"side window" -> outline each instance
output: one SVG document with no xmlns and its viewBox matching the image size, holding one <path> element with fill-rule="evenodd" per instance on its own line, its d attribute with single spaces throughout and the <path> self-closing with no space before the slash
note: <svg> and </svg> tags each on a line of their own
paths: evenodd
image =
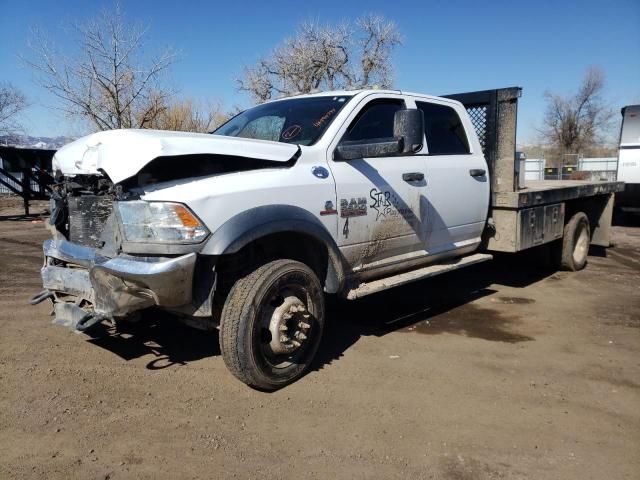
<svg viewBox="0 0 640 480">
<path fill-rule="evenodd" d="M 403 100 L 381 99 L 372 101 L 361 110 L 351 124 L 341 141 L 349 141 L 368 140 L 393 137 L 393 128 L 395 112 L 405 107 Z"/>
<path fill-rule="evenodd" d="M 429 154 L 434 155 L 465 154 L 470 153 L 469 145 L 465 130 L 459 117 L 455 110 L 450 107 L 437 104 L 422 102 L 416 102 L 417 107 L 423 111 L 424 117 L 425 133 Z"/>
</svg>

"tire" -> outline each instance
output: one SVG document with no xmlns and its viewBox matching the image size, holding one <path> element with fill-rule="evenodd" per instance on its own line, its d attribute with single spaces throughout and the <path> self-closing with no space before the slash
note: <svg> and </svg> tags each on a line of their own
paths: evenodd
<svg viewBox="0 0 640 480">
<path fill-rule="evenodd" d="M 561 248 L 560 269 L 570 271 L 578 271 L 584 268 L 587 262 L 587 258 L 589 249 L 591 234 L 589 221 L 587 215 L 581 211 L 572 216 L 568 223 L 565 225 Z"/>
<path fill-rule="evenodd" d="M 221 316 L 219 337 L 222 356 L 227 367 L 235 377 L 251 387 L 259 390 L 270 391 L 276 390 L 293 382 L 305 374 L 315 355 L 321 339 L 324 326 L 324 297 L 321 284 L 314 272 L 303 263 L 291 260 L 282 259 L 269 262 L 236 281 L 226 298 Z"/>
</svg>

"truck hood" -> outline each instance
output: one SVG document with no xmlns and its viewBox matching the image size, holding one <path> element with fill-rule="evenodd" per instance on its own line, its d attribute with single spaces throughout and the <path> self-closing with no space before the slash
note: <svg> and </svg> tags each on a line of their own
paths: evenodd
<svg viewBox="0 0 640 480">
<path fill-rule="evenodd" d="M 196 133 L 150 130 L 131 130 L 114 130 L 95 133 L 81 138 L 64 146 L 56 152 L 53 158 L 53 170 L 68 176 L 83 174 L 100 174 L 104 172 L 113 183 L 118 183 L 136 174 L 146 165 L 157 157 L 197 154 L 208 154 L 243 157 L 267 161 L 286 162 L 292 159 L 298 151 L 298 145 L 259 140 Z M 176 168 L 180 169 L 180 163 L 176 161 Z"/>
</svg>

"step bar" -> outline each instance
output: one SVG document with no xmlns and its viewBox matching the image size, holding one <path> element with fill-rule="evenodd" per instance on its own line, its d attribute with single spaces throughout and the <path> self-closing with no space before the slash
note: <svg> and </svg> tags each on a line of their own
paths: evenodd
<svg viewBox="0 0 640 480">
<path fill-rule="evenodd" d="M 490 254 L 478 253 L 458 258 L 435 264 L 422 268 L 361 284 L 356 288 L 349 291 L 346 297 L 351 300 L 356 299 L 394 287 L 403 285 L 459 269 L 468 266 L 490 260 L 494 257 Z"/>
</svg>

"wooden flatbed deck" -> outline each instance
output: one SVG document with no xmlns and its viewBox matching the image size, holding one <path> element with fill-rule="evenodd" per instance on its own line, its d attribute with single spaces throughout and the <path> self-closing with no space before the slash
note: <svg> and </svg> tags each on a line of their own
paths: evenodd
<svg viewBox="0 0 640 480">
<path fill-rule="evenodd" d="M 492 206 L 496 208 L 517 209 L 526 208 L 577 199 L 618 192 L 624 190 L 624 183 L 604 181 L 596 182 L 572 180 L 540 180 L 527 182 L 524 189 L 514 192 L 495 192 L 492 197 Z"/>
</svg>

